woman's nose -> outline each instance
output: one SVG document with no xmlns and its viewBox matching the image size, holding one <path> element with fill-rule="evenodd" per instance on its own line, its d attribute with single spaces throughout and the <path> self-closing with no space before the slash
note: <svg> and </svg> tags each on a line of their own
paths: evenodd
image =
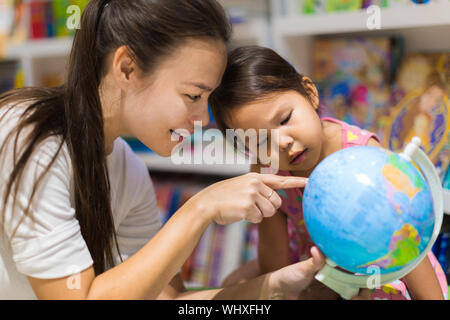
<svg viewBox="0 0 450 320">
<path fill-rule="evenodd" d="M 192 114 L 190 118 L 192 124 L 194 124 L 196 122 L 200 122 L 202 127 L 203 127 L 207 126 L 210 122 L 210 118 L 208 108 L 208 104 L 205 104 L 207 105 L 200 108 L 199 107 L 199 112 Z"/>
</svg>

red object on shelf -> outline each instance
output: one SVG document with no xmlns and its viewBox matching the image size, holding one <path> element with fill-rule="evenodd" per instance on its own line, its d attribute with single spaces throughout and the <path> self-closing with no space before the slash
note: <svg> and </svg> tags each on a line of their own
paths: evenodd
<svg viewBox="0 0 450 320">
<path fill-rule="evenodd" d="M 46 3 L 43 1 L 32 1 L 30 4 L 30 39 L 40 39 L 46 37 L 46 32 L 45 17 Z"/>
</svg>

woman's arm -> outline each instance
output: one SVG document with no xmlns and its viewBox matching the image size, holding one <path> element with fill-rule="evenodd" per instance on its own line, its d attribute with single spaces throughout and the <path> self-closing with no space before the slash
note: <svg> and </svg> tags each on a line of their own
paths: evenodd
<svg viewBox="0 0 450 320">
<path fill-rule="evenodd" d="M 29 277 L 30 283 L 39 299 L 131 299 L 156 298 L 174 276 L 192 251 L 208 224 L 207 220 L 199 218 L 199 213 L 194 204 L 188 202 L 165 225 L 143 248 L 124 262 L 96 277 L 92 266 L 78 275 L 59 279 L 38 279 Z M 74 287 L 69 283 L 76 283 L 80 285 Z"/>
<path fill-rule="evenodd" d="M 88 268 L 78 275 L 57 279 L 40 279 L 28 277 L 30 283 L 37 297 L 41 299 L 149 299 L 157 298 L 175 275 L 189 256 L 208 225 L 214 221 L 221 224 L 233 223 L 244 219 L 256 223 L 260 222 L 263 218 L 272 216 L 281 204 L 281 200 L 276 193 L 268 199 L 272 189 L 304 187 L 306 183 L 306 179 L 271 175 L 248 174 L 243 176 L 216 183 L 197 194 L 183 205 L 151 240 L 135 254 L 122 263 L 95 277 L 93 267 Z"/>
<path fill-rule="evenodd" d="M 302 262 L 290 265 L 274 272 L 268 273 L 242 283 L 237 284 L 224 288 L 210 290 L 196 291 L 180 291 L 180 288 L 185 288 L 180 285 L 181 278 L 172 282 L 171 287 L 165 290 L 166 294 L 159 297 L 163 299 L 204 300 L 210 299 L 225 300 L 230 300 L 234 299 L 243 300 L 253 300 L 260 299 L 264 300 L 273 299 L 298 299 L 301 295 L 302 291 L 306 289 L 314 278 L 315 273 L 322 268 L 325 262 L 325 258 L 316 247 L 311 248 L 311 258 Z"/>
<path fill-rule="evenodd" d="M 428 257 L 428 256 L 423 259 L 421 263 L 407 275 L 403 279 L 412 298 L 416 300 L 443 300 L 444 298 L 440 284 L 432 265 Z"/>
</svg>

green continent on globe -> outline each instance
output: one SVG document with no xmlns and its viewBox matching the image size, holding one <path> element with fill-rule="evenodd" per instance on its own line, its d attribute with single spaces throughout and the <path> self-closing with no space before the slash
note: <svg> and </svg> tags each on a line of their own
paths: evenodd
<svg viewBox="0 0 450 320">
<path fill-rule="evenodd" d="M 409 166 L 410 163 L 404 160 L 397 155 L 393 153 L 391 153 L 389 157 L 389 158 L 388 162 L 394 166 L 406 175 L 407 175 L 416 188 L 418 188 L 422 189 L 425 187 L 424 182 L 418 175 L 414 175 Z"/>
<path fill-rule="evenodd" d="M 411 224 L 404 224 L 401 229 L 394 232 L 389 245 L 389 253 L 382 257 L 376 260 L 360 266 L 357 268 L 366 268 L 372 265 L 375 265 L 385 269 L 404 266 L 418 256 L 420 252 L 419 250 L 420 238 L 416 229 Z"/>
<path fill-rule="evenodd" d="M 409 198 L 411 202 L 414 196 L 422 190 L 424 186 L 422 182 L 419 177 L 413 176 L 410 172 L 410 168 L 398 158 L 394 153 L 389 156 L 389 160 L 387 164 L 382 167 L 382 173 L 385 178 L 391 186 L 388 191 L 389 194 L 392 187 L 394 192 L 404 192 Z M 392 198 L 392 195 L 387 194 Z"/>
</svg>

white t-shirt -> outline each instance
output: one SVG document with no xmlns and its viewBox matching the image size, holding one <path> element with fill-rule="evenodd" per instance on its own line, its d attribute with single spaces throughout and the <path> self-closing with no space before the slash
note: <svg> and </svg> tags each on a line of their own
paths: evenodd
<svg viewBox="0 0 450 320">
<path fill-rule="evenodd" d="M 51 169 L 42 181 L 34 197 L 29 216 L 24 216 L 24 210 L 28 204 L 30 194 L 36 179 L 47 166 L 57 150 L 60 138 L 53 137 L 45 140 L 33 155 L 25 170 L 20 187 L 14 214 L 12 214 L 12 201 L 8 202 L 3 228 L 1 228 L 2 217 L 0 215 L 0 299 L 37 299 L 26 277 L 27 276 L 43 279 L 52 279 L 65 277 L 78 273 L 94 264 L 80 230 L 79 223 L 75 216 L 71 162 L 66 144 L 64 145 Z M 146 244 L 161 229 L 161 223 L 153 185 L 145 165 L 133 152 L 123 139 L 119 138 L 114 142 L 113 152 L 106 157 L 110 177 L 112 210 L 121 255 L 124 261 Z M 0 204 L 2 207 L 6 182 L 11 172 L 13 150 L 11 141 L 0 157 Z M 0 147 L 7 135 L 16 124 L 21 108 L 16 108 L 7 114 L 7 119 L 0 121 Z M 4 113 L 6 108 L 0 108 L 0 118 Z M 17 230 L 13 237 L 8 241 L 18 224 Z"/>
</svg>

